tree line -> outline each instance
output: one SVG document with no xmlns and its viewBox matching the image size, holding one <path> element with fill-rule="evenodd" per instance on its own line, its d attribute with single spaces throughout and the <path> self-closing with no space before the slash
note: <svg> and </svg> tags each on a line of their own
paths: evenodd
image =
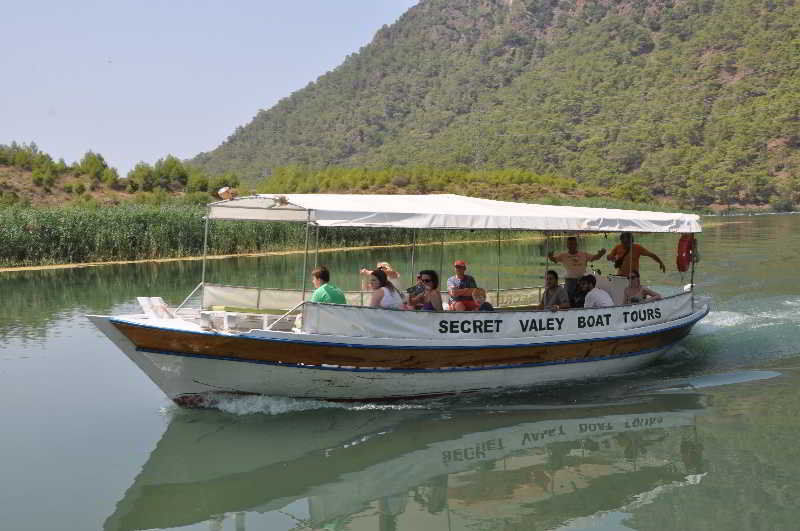
<svg viewBox="0 0 800 531">
<path fill-rule="evenodd" d="M 199 194 L 197 198 L 198 202 L 205 202 L 223 186 L 237 187 L 241 182 L 233 171 L 211 176 L 201 168 L 184 164 L 181 160 L 172 155 L 168 155 L 151 164 L 140 162 L 122 179 L 116 168 L 109 165 L 103 155 L 90 150 L 86 152 L 80 160 L 69 164 L 62 158 L 54 160 L 52 156 L 40 150 L 35 142 L 27 143 L 12 142 L 8 145 L 0 144 L 0 165 L 30 172 L 31 182 L 45 194 L 58 189 L 69 194 L 80 196 L 87 192 L 103 188 L 131 194 L 140 194 L 144 192 L 160 192 L 161 195 L 179 193 Z M 13 203 L 18 196 L 0 186 L 0 202 L 7 204 Z M 63 177 L 74 177 L 69 182 Z"/>
</svg>

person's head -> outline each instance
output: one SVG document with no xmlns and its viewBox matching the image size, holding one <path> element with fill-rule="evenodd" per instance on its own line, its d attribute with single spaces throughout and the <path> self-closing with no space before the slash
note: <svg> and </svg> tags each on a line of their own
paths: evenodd
<svg viewBox="0 0 800 531">
<path fill-rule="evenodd" d="M 330 273 L 326 266 L 320 266 L 311 271 L 312 280 L 312 284 L 317 287 L 330 281 Z"/>
<path fill-rule="evenodd" d="M 431 270 L 422 270 L 419 274 L 420 281 L 425 288 L 429 290 L 433 290 L 438 289 L 439 285 L 439 280 L 438 275 L 435 271 Z"/>
<path fill-rule="evenodd" d="M 477 288 L 473 290 L 473 299 L 476 303 L 481 304 L 482 304 L 487 301 L 486 300 L 486 291 L 482 288 Z"/>
<path fill-rule="evenodd" d="M 545 277 L 546 288 L 555 288 L 558 284 L 558 275 L 556 271 L 552 270 L 547 270 Z"/>
<path fill-rule="evenodd" d="M 383 269 L 376 269 L 371 271 L 369 280 L 371 289 L 378 289 L 387 286 L 389 283 L 386 273 Z"/>
<path fill-rule="evenodd" d="M 462 260 L 456 260 L 453 265 L 457 276 L 462 277 L 464 276 L 467 266 L 466 262 Z"/>
<path fill-rule="evenodd" d="M 620 234 L 619 238 L 621 242 L 625 247 L 629 247 L 632 245 L 633 241 L 633 235 L 630 233 L 624 232 Z"/>
<path fill-rule="evenodd" d="M 585 275 L 579 279 L 579 286 L 582 291 L 586 292 L 590 291 L 595 288 L 596 284 L 596 279 L 594 275 Z"/>
<path fill-rule="evenodd" d="M 567 248 L 569 252 L 575 254 L 573 253 L 577 252 L 578 246 L 578 242 L 577 237 L 572 236 L 568 238 L 567 239 Z"/>
</svg>

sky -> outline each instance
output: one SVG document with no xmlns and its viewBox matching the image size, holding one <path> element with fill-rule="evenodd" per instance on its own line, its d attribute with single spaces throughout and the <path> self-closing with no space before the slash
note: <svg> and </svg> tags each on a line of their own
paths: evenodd
<svg viewBox="0 0 800 531">
<path fill-rule="evenodd" d="M 32 141 L 56 160 L 62 157 L 69 163 L 80 159 L 88 149 L 99 153 L 124 176 L 139 161 L 152 163 L 170 153 L 184 159 L 215 148 L 241 125 L 247 124 L 260 109 L 266 109 L 340 64 L 346 56 L 369 43 L 380 26 L 392 23 L 419 0 L 327 0 L 279 1 L 99 0 L 44 1 L 28 0 L 24 2 L 4 2 L 0 26 L 0 144 Z"/>
</svg>

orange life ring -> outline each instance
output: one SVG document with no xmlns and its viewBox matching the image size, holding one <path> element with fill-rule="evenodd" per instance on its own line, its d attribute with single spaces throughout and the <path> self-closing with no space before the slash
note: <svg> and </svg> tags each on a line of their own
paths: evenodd
<svg viewBox="0 0 800 531">
<path fill-rule="evenodd" d="M 676 265 L 679 272 L 683 272 L 687 271 L 692 260 L 694 251 L 694 238 L 692 234 L 682 234 L 678 242 L 677 249 Z"/>
</svg>

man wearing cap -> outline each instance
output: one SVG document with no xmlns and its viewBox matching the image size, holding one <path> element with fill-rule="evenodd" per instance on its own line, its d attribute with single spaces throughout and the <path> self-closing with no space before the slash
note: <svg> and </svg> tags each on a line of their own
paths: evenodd
<svg viewBox="0 0 800 531">
<path fill-rule="evenodd" d="M 448 302 L 451 310 L 460 311 L 475 311 L 479 307 L 472 297 L 473 289 L 478 287 L 476 281 L 472 276 L 465 274 L 467 264 L 462 260 L 457 260 L 453 263 L 456 274 L 448 279 L 447 283 L 449 298 Z"/>
</svg>

